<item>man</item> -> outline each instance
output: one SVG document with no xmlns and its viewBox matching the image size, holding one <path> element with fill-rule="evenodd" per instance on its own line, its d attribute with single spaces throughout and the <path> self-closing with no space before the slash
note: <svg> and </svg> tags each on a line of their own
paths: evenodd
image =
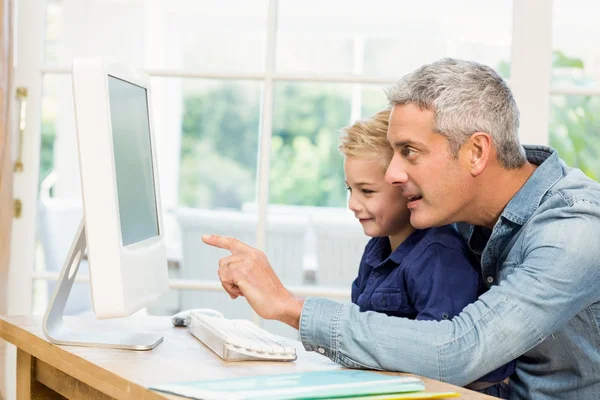
<svg viewBox="0 0 600 400">
<path fill-rule="evenodd" d="M 298 299 L 286 290 L 274 273 L 263 253 L 231 238 L 206 236 L 205 243 L 231 250 L 232 255 L 219 261 L 219 276 L 225 289 L 232 298 L 244 295 L 260 317 L 279 320 L 299 329 L 302 342 L 307 350 L 316 351 L 345 366 L 410 372 L 460 385 L 467 384 L 513 359 L 517 359 L 516 370 L 510 381 L 512 399 L 600 399 L 600 186 L 578 170 L 566 167 L 554 150 L 540 146 L 520 146 L 518 136 L 518 111 L 511 93 L 503 80 L 490 68 L 473 62 L 444 59 L 421 68 L 406 76 L 387 91 L 392 107 L 387 138 L 395 153 L 386 173 L 386 180 L 401 188 L 411 212 L 411 224 L 417 229 L 454 223 L 472 251 L 480 258 L 483 277 L 489 289 L 451 321 L 416 321 L 359 311 L 358 306 L 314 298 Z"/>
</svg>

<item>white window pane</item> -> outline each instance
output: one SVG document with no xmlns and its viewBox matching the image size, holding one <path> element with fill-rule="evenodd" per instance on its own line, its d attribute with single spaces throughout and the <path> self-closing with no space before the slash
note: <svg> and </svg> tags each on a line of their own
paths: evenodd
<svg viewBox="0 0 600 400">
<path fill-rule="evenodd" d="M 386 96 L 384 92 L 384 88 L 380 85 L 362 85 L 361 92 L 361 118 L 367 118 L 387 107 L 389 107 L 389 103 Z"/>
<path fill-rule="evenodd" d="M 550 145 L 559 151 L 560 156 L 570 166 L 579 168 L 590 177 L 600 181 L 600 97 L 578 96 L 552 96 L 551 100 L 550 123 Z"/>
<path fill-rule="evenodd" d="M 573 84 L 585 86 L 597 86 L 600 82 L 600 49 L 597 44 L 600 39 L 600 26 L 597 21 L 600 14 L 600 3 L 592 0 L 554 0 L 553 21 L 553 84 Z"/>
<path fill-rule="evenodd" d="M 75 131 L 75 119 L 73 105 L 73 91 L 70 75 L 45 74 L 42 83 L 42 109 L 41 132 L 42 138 L 40 152 L 40 184 L 44 181 L 53 170 L 57 174 L 54 179 L 50 178 L 52 182 L 51 192 L 54 197 L 69 198 L 81 201 L 81 193 L 78 158 Z"/>
<path fill-rule="evenodd" d="M 350 123 L 351 85 L 277 82 L 276 87 L 271 155 L 270 202 L 276 204 L 345 207 L 345 191 L 342 158 L 337 148 L 338 129 Z"/>
<path fill-rule="evenodd" d="M 139 67 L 158 69 L 193 69 L 207 71 L 262 71 L 264 67 L 264 53 L 266 30 L 267 0 L 236 0 L 225 2 L 217 0 L 183 0 L 109 1 L 87 0 L 54 0 L 48 3 L 47 14 L 45 63 L 49 65 L 70 65 L 72 57 L 91 56 L 109 56 L 126 63 Z"/>
<path fill-rule="evenodd" d="M 500 62 L 510 62 L 512 2 L 508 1 L 483 2 L 472 0 L 463 0 L 450 2 L 441 0 L 415 1 L 381 0 L 367 2 L 356 0 L 306 1 L 280 0 L 277 45 L 277 71 L 284 72 L 349 73 L 400 77 L 424 64 L 446 56 L 471 59 L 496 67 Z"/>
<path fill-rule="evenodd" d="M 181 123 L 181 139 L 179 190 L 179 206 L 202 208 L 218 208 L 241 209 L 245 202 L 254 201 L 256 194 L 256 180 L 259 130 L 260 102 L 262 83 L 249 81 L 227 81 L 163 78 L 170 86 L 176 81 L 182 81 L 181 97 L 183 105 Z"/>
<path fill-rule="evenodd" d="M 57 120 L 59 115 L 65 108 L 57 99 L 57 88 L 60 87 L 67 91 L 70 86 L 70 76 L 50 75 L 45 75 L 42 81 L 42 107 L 40 161 L 40 170 L 39 179 L 41 183 L 50 173 L 54 166 L 54 146 L 56 139 Z"/>
</svg>

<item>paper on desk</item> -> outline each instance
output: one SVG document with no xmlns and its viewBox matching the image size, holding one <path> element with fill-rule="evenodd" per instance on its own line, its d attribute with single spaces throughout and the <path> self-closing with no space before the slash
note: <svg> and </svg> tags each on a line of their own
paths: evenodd
<svg viewBox="0 0 600 400">
<path fill-rule="evenodd" d="M 460 397 L 460 394 L 455 392 L 412 392 L 414 393 L 395 394 L 373 395 L 359 396 L 355 396 L 340 398 L 340 400 L 408 400 L 433 399 L 444 399 L 455 398 Z"/>
<path fill-rule="evenodd" d="M 424 391 L 424 385 L 422 381 L 414 377 L 386 375 L 370 371 L 354 370 L 335 370 L 327 371 L 302 372 L 289 374 L 266 375 L 227 379 L 165 384 L 151 387 L 151 389 L 196 399 L 267 400 L 285 400 L 337 398 L 349 398 L 374 399 L 377 397 L 361 397 L 359 396 L 387 394 L 387 399 L 398 398 L 398 394 Z M 435 397 L 416 397 L 411 398 L 437 398 Z"/>
</svg>

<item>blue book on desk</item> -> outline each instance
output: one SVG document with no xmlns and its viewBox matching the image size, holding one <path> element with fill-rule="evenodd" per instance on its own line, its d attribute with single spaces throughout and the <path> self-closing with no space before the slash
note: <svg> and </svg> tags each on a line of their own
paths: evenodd
<svg viewBox="0 0 600 400">
<path fill-rule="evenodd" d="M 334 370 L 330 371 L 302 372 L 287 374 L 267 375 L 225 379 L 175 383 L 158 385 L 150 389 L 195 399 L 276 400 L 340 398 L 361 395 L 419 392 L 425 389 L 423 382 L 415 377 L 385 375 L 369 371 L 355 370 Z"/>
</svg>

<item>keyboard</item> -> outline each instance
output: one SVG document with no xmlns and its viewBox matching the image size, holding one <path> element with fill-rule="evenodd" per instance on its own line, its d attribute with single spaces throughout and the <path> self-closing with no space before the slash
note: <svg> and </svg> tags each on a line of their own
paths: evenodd
<svg viewBox="0 0 600 400">
<path fill-rule="evenodd" d="M 249 320 L 237 319 L 227 319 L 221 316 L 210 315 L 206 312 L 190 311 L 187 327 L 189 331 L 204 344 L 225 361 L 244 361 L 248 360 L 259 361 L 293 361 L 297 359 L 295 346 L 283 338 L 273 334 L 259 327 Z"/>
</svg>

